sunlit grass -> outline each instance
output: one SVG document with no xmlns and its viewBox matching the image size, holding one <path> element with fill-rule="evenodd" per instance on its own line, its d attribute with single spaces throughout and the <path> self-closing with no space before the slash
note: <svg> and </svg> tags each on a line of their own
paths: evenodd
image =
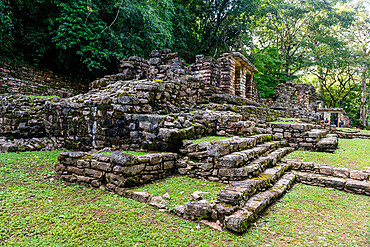
<svg viewBox="0 0 370 247">
<path fill-rule="evenodd" d="M 236 235 L 227 231 L 219 232 L 195 222 L 188 221 L 158 210 L 147 205 L 96 189 L 65 185 L 59 181 L 52 180 L 53 165 L 61 151 L 0 154 L 0 243 L 8 246 L 325 246 L 368 246 L 369 222 L 369 197 L 304 185 L 297 185 L 279 202 L 249 230 L 245 234 Z M 184 191 L 184 197 L 188 200 L 187 191 L 200 190 L 215 193 L 223 184 L 214 183 L 179 177 L 174 177 L 166 180 L 143 187 L 142 189 L 158 195 L 168 191 L 174 202 L 183 202 L 178 191 Z"/>
<path fill-rule="evenodd" d="M 339 139 L 339 148 L 333 153 L 312 152 L 304 151 L 296 151 L 292 153 L 287 156 L 288 158 L 299 159 L 306 161 L 319 163 L 323 163 L 340 167 L 359 169 L 366 170 L 370 170 L 370 139 Z"/>
</svg>

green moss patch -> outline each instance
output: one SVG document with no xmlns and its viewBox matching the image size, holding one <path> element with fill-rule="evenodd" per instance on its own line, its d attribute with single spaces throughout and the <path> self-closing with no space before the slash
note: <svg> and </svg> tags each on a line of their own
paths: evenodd
<svg viewBox="0 0 370 247">
<path fill-rule="evenodd" d="M 274 121 L 276 122 L 271 122 L 271 124 L 303 124 L 301 122 L 287 121 L 288 122 L 282 121 Z"/>
<path fill-rule="evenodd" d="M 212 142 L 220 141 L 229 139 L 232 137 L 220 136 L 205 136 L 207 137 L 203 137 L 199 139 L 194 140 L 190 140 L 194 143 Z"/>
<path fill-rule="evenodd" d="M 36 95 L 23 95 L 32 99 L 46 99 L 61 98 L 58 96 L 52 96 Z"/>
</svg>

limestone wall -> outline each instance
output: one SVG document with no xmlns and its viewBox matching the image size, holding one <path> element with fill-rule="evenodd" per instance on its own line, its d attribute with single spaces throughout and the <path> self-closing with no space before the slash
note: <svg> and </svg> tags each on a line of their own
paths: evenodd
<svg viewBox="0 0 370 247">
<path fill-rule="evenodd" d="M 43 119 L 44 107 L 46 101 L 50 101 L 53 102 L 53 100 L 47 99 L 32 99 L 28 97 L 12 95 L 4 95 L 0 97 L 0 137 L 3 136 L 11 139 L 18 138 L 25 138 L 42 137 L 46 136 Z"/>
<path fill-rule="evenodd" d="M 57 179 L 62 179 L 70 183 L 74 183 L 85 186 L 90 186 L 104 188 L 122 195 L 125 189 L 131 187 L 148 183 L 157 180 L 165 178 L 173 174 L 177 155 L 172 153 L 164 153 L 150 154 L 142 156 L 134 156 L 118 152 L 113 153 L 109 155 L 99 154 L 92 154 L 80 152 L 64 152 L 58 158 L 59 162 L 55 167 Z"/>
<path fill-rule="evenodd" d="M 329 130 L 323 128 L 324 126 L 308 124 L 279 124 L 269 123 L 268 126 L 269 126 L 268 130 L 272 133 L 280 138 L 284 139 L 288 141 L 290 146 L 296 149 L 300 150 L 313 151 L 334 152 L 338 145 L 338 140 L 335 134 L 334 136 L 329 135 Z"/>
</svg>

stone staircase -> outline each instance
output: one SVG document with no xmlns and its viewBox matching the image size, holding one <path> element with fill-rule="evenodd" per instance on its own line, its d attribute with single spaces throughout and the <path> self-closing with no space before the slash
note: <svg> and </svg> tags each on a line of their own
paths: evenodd
<svg viewBox="0 0 370 247">
<path fill-rule="evenodd" d="M 269 169 L 266 169 L 264 173 L 257 177 L 247 180 L 234 183 L 229 187 L 219 193 L 217 199 L 221 201 L 221 206 L 216 206 L 222 216 L 224 226 L 228 229 L 237 232 L 244 232 L 258 216 L 262 212 L 278 198 L 282 196 L 284 192 L 290 189 L 295 179 L 295 175 L 290 172 L 285 172 L 290 168 L 289 165 L 283 163 Z M 227 197 L 231 193 L 238 198 L 239 207 L 231 207 L 230 202 Z M 226 211 L 225 208 L 231 208 L 235 210 Z"/>
<path fill-rule="evenodd" d="M 286 141 L 283 141 L 278 137 L 271 134 L 262 134 L 244 138 L 234 137 L 223 141 L 199 143 L 185 142 L 184 147 L 181 151 L 185 158 L 179 160 L 178 165 L 178 170 L 180 174 L 222 182 L 231 184 L 217 194 L 217 200 L 210 205 L 205 201 L 193 201 L 173 209 L 178 215 L 188 219 L 193 219 L 197 218 L 218 220 L 223 226 L 232 231 L 241 232 L 245 231 L 264 209 L 271 204 L 287 190 L 291 187 L 295 178 L 294 174 L 289 172 L 291 165 L 280 161 L 284 156 L 293 150 Z"/>
<path fill-rule="evenodd" d="M 249 166 L 253 166 L 258 163 L 259 167 L 258 172 L 254 173 L 247 179 L 236 181 L 230 181 L 231 185 L 220 191 L 217 195 L 217 200 L 209 205 L 206 201 L 190 202 L 182 206 L 183 210 L 176 208 L 173 210 L 179 215 L 189 219 L 193 219 L 197 218 L 218 220 L 223 227 L 234 232 L 245 232 L 250 226 L 261 214 L 265 210 L 293 186 L 294 182 L 298 182 L 316 186 L 329 187 L 352 193 L 370 195 L 370 171 L 361 171 L 353 169 L 335 167 L 327 165 L 288 159 L 279 160 L 266 166 L 263 162 L 255 162 L 264 158 L 274 156 L 273 154 L 280 150 L 290 151 L 289 148 L 279 148 L 260 158 L 258 158 L 249 163 Z M 230 159 L 234 153 L 219 158 L 224 162 L 221 164 L 226 164 L 230 167 L 237 166 L 238 163 L 236 158 Z M 258 146 L 273 146 L 271 141 Z M 241 153 L 258 148 L 257 146 L 238 153 Z"/>
<path fill-rule="evenodd" d="M 229 139 L 210 143 L 211 142 L 195 143 L 188 141 L 184 141 L 184 148 L 180 150 L 184 158 L 178 160 L 177 168 L 180 175 L 187 175 L 191 177 L 204 178 L 214 181 L 228 183 L 231 181 L 236 181 L 246 179 L 250 177 L 255 176 L 262 172 L 268 167 L 275 165 L 281 158 L 293 149 L 287 146 L 287 142 L 279 140 L 279 138 L 271 134 L 261 134 L 243 138 L 237 137 L 233 137 Z"/>
</svg>

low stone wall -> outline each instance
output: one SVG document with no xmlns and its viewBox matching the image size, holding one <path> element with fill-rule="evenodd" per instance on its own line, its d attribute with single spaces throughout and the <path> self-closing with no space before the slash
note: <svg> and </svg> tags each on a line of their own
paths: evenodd
<svg viewBox="0 0 370 247">
<path fill-rule="evenodd" d="M 339 138 L 348 139 L 370 139 L 370 133 L 362 133 L 358 131 L 349 132 L 339 131 L 341 130 L 336 130 L 335 132 L 338 136 Z"/>
<path fill-rule="evenodd" d="M 269 128 L 268 129 L 275 135 L 279 137 L 288 141 L 290 146 L 296 149 L 301 150 L 311 151 L 330 152 L 334 152 L 338 145 L 338 139 L 336 135 L 328 135 L 329 130 L 322 128 L 326 126 L 307 124 L 282 124 L 268 123 Z"/>
<path fill-rule="evenodd" d="M 0 152 L 14 152 L 35 151 L 46 151 L 62 149 L 63 147 L 64 146 L 59 143 L 58 143 L 57 139 L 53 137 L 46 137 L 42 138 L 38 138 L 16 139 L 8 140 L 5 138 L 1 138 L 0 141 Z"/>
<path fill-rule="evenodd" d="M 59 163 L 55 167 L 57 179 L 62 179 L 69 183 L 73 183 L 85 186 L 91 186 L 112 191 L 120 195 L 124 193 L 126 188 L 144 184 L 157 180 L 165 178 L 173 174 L 177 155 L 173 153 L 162 153 L 150 154 L 142 156 L 133 156 L 125 153 L 115 152 L 109 155 L 99 154 L 93 154 L 81 152 L 64 152 L 58 157 Z"/>
<path fill-rule="evenodd" d="M 358 170 L 347 168 L 341 168 L 324 164 L 320 164 L 311 162 L 306 162 L 298 160 L 290 159 L 284 160 L 291 165 L 292 169 L 297 171 L 296 173 L 297 181 L 306 184 L 324 187 L 330 187 L 352 193 L 370 195 L 370 170 Z"/>
<path fill-rule="evenodd" d="M 342 168 L 329 165 L 311 162 L 307 162 L 299 160 L 293 159 L 284 159 L 284 163 L 285 162 L 292 165 L 292 169 L 295 170 L 317 174 L 342 178 L 348 178 L 363 181 L 370 181 L 370 170 L 359 170 L 347 168 Z"/>
</svg>

